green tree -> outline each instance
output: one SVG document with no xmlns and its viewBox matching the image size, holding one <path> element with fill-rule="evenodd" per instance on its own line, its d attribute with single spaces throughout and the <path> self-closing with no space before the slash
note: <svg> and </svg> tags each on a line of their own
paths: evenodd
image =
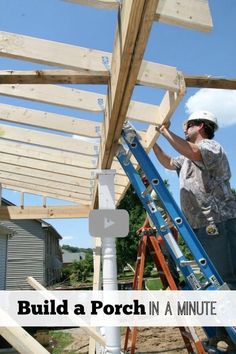
<svg viewBox="0 0 236 354">
<path fill-rule="evenodd" d="M 132 264 L 136 261 L 137 253 L 139 238 L 136 234 L 136 232 L 144 222 L 146 215 L 146 213 L 139 199 L 132 186 L 130 186 L 120 204 L 118 209 L 124 209 L 129 212 L 130 222 L 129 224 L 130 228 L 128 236 L 124 238 L 117 238 L 117 254 L 118 272 L 122 272 L 127 262 Z"/>
<path fill-rule="evenodd" d="M 88 278 L 91 274 L 93 271 L 93 257 L 91 253 L 87 253 L 85 257 L 85 259 L 79 261 L 75 261 L 69 266 L 63 269 L 62 274 L 63 280 L 69 279 L 71 285 L 74 285 L 79 282 L 86 282 Z"/>
</svg>

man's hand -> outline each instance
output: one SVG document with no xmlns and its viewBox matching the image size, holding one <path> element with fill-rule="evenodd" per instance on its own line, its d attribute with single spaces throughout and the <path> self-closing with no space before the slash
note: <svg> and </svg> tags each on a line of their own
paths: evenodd
<svg viewBox="0 0 236 354">
<path fill-rule="evenodd" d="M 159 132 L 161 134 L 164 130 L 169 128 L 170 126 L 170 121 L 166 122 L 165 123 L 156 125 L 155 130 Z"/>
</svg>

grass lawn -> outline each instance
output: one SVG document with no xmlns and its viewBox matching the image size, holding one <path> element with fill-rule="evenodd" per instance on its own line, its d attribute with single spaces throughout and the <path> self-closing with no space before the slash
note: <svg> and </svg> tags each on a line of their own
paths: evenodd
<svg viewBox="0 0 236 354">
<path fill-rule="evenodd" d="M 65 353 L 64 349 L 70 344 L 71 344 L 73 340 L 71 334 L 66 332 L 60 331 L 51 331 L 49 334 L 52 339 L 53 344 L 52 342 L 50 353 L 55 354 L 61 354 Z M 74 350 L 69 352 L 66 353 L 68 354 L 75 354 Z"/>
<path fill-rule="evenodd" d="M 160 278 L 151 278 L 147 279 L 145 283 L 146 283 L 146 287 L 150 290 L 158 290 L 162 289 L 162 284 Z"/>
</svg>

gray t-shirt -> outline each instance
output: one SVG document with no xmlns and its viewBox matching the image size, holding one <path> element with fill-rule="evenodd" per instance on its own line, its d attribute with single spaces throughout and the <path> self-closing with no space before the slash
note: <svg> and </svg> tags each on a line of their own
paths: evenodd
<svg viewBox="0 0 236 354">
<path fill-rule="evenodd" d="M 192 161 L 185 157 L 181 156 L 172 159 L 172 163 L 176 168 L 180 181 L 180 197 L 182 209 L 190 224 L 194 228 L 200 228 L 207 225 L 209 217 L 213 217 L 214 222 L 216 223 L 227 220 L 227 219 L 236 218 L 236 199 L 231 190 L 229 181 L 231 176 L 228 160 L 222 147 L 220 144 L 213 140 L 204 139 L 198 144 L 202 157 L 202 161 Z"/>
</svg>

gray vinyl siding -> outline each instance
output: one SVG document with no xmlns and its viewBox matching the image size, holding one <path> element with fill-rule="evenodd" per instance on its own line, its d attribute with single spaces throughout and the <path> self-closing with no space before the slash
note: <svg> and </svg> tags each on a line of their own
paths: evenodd
<svg viewBox="0 0 236 354">
<path fill-rule="evenodd" d="M 14 230 L 14 236 L 8 239 L 8 254 L 6 278 L 6 290 L 11 290 L 15 289 L 22 290 L 32 289 L 26 281 L 27 276 L 32 276 L 43 285 L 45 285 L 45 268 L 44 241 L 45 233 L 41 226 L 41 223 L 33 220 L 21 220 L 17 221 L 5 221 L 4 224 L 11 229 Z"/>
<path fill-rule="evenodd" d="M 0 290 L 5 290 L 6 282 L 6 270 L 7 252 L 7 242 L 8 236 L 4 235 L 0 235 Z"/>
<path fill-rule="evenodd" d="M 59 281 L 61 277 L 62 259 L 61 251 L 59 245 L 59 240 L 57 236 L 51 230 L 47 228 L 45 231 L 45 280 L 47 285 L 51 285 Z"/>
</svg>

